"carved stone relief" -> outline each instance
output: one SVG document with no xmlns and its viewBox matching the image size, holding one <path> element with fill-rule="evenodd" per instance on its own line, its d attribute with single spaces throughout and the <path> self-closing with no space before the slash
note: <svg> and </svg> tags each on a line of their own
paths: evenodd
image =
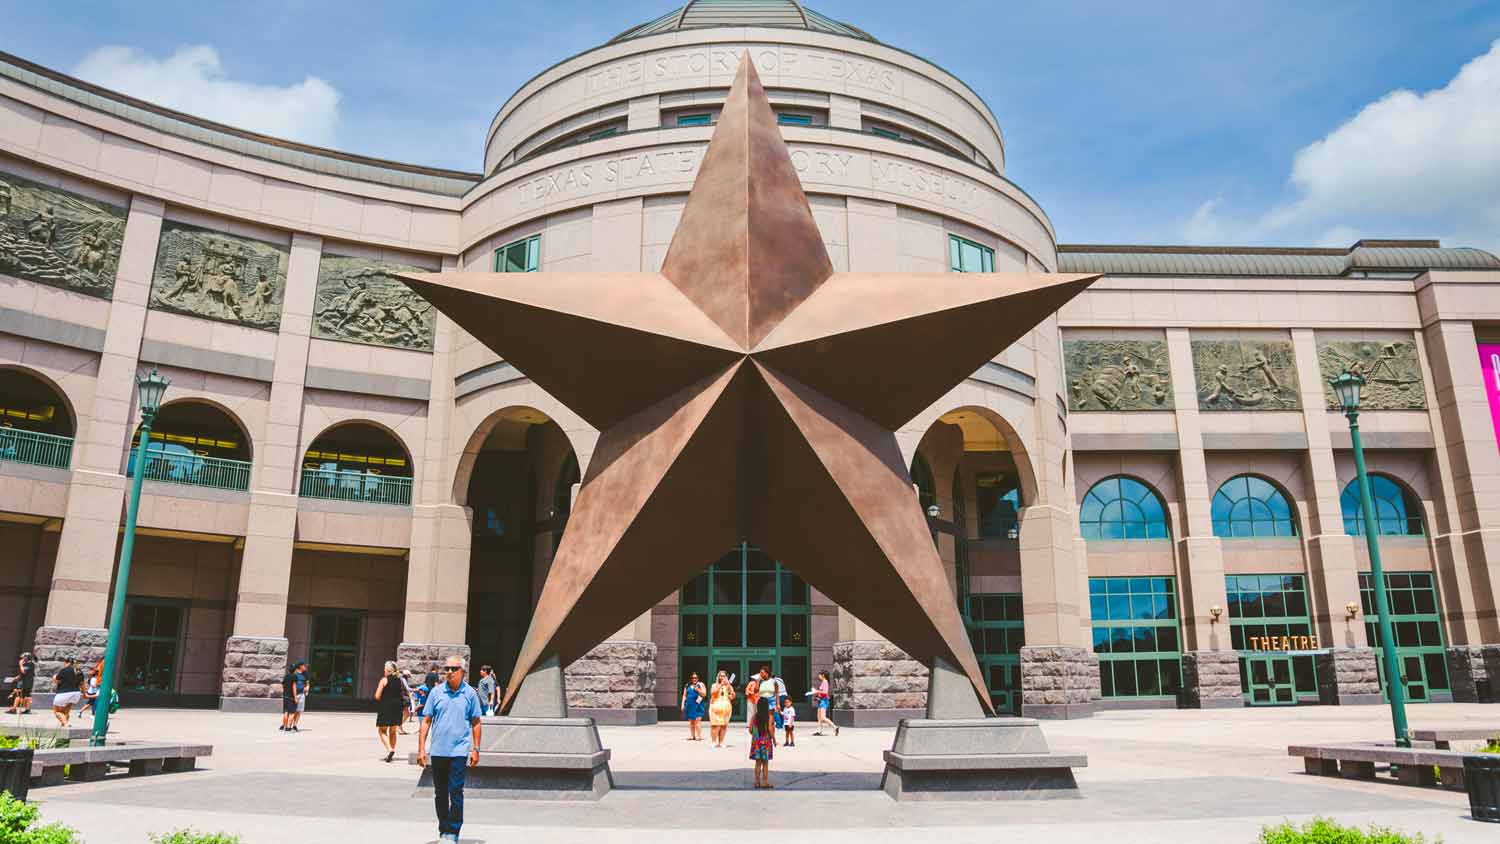
<svg viewBox="0 0 1500 844">
<path fill-rule="evenodd" d="M 1366 378 L 1361 391 L 1361 409 L 1382 410 L 1425 409 L 1426 405 L 1423 380 L 1415 346 L 1412 341 L 1383 342 L 1379 341 L 1336 340 L 1318 343 L 1318 355 L 1326 406 L 1332 410 L 1342 409 L 1328 382 L 1339 375 L 1345 368 Z"/>
<path fill-rule="evenodd" d="M 431 305 L 390 274 L 401 271 L 429 271 L 425 268 L 368 259 L 326 254 L 321 258 L 315 295 L 312 334 L 316 337 L 427 351 L 432 349 L 436 314 Z"/>
<path fill-rule="evenodd" d="M 1166 344 L 1159 340 L 1092 340 L 1078 339 L 1064 341 L 1064 354 L 1068 385 L 1068 406 L 1070 411 L 1112 411 L 1169 410 L 1174 408 Z"/>
<path fill-rule="evenodd" d="M 0 171 L 0 273 L 103 298 L 112 296 L 127 214 L 126 209 Z"/>
<path fill-rule="evenodd" d="M 275 331 L 279 326 L 285 287 L 289 252 L 287 247 L 173 221 L 164 221 L 158 246 L 150 302 L 153 308 L 226 321 Z"/>
<path fill-rule="evenodd" d="M 1226 340 L 1195 340 L 1191 343 L 1199 410 L 1284 410 L 1300 408 L 1299 387 L 1295 369 L 1293 346 L 1290 341 Z"/>
</svg>

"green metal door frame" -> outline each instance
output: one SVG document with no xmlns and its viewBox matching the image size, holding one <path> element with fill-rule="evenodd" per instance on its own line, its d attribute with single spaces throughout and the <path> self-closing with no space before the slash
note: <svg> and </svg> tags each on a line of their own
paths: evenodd
<svg viewBox="0 0 1500 844">
<path fill-rule="evenodd" d="M 1243 656 L 1247 678 L 1245 696 L 1246 703 L 1251 706 L 1290 706 L 1299 703 L 1292 667 L 1292 657 L 1288 655 L 1257 654 Z"/>
</svg>

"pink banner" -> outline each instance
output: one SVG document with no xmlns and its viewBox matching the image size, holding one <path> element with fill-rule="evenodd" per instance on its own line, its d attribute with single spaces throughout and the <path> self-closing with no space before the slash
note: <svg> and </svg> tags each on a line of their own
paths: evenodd
<svg viewBox="0 0 1500 844">
<path fill-rule="evenodd" d="M 1481 363 L 1481 370 L 1498 446 L 1500 446 L 1500 344 L 1486 344 L 1480 343 L 1478 347 Z"/>
</svg>

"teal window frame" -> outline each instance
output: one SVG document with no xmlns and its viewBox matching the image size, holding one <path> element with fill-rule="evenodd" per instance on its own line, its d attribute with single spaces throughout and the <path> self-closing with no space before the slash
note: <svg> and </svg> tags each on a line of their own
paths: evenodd
<svg viewBox="0 0 1500 844">
<path fill-rule="evenodd" d="M 1214 535 L 1223 538 L 1295 537 L 1298 533 L 1295 513 L 1290 500 L 1283 490 L 1267 479 L 1253 474 L 1239 474 L 1223 482 L 1215 493 L 1211 503 L 1211 516 Z"/>
<path fill-rule="evenodd" d="M 896 131 L 877 126 L 871 126 L 868 130 L 869 134 L 879 137 L 894 140 L 902 140 L 902 136 Z"/>
<path fill-rule="evenodd" d="M 496 249 L 494 255 L 494 272 L 536 272 L 539 268 L 540 233 L 505 245 Z"/>
<path fill-rule="evenodd" d="M 1451 683 L 1447 671 L 1445 637 L 1442 623 L 1441 610 L 1433 573 L 1426 571 L 1386 572 L 1387 593 L 1398 658 L 1412 656 L 1422 660 L 1429 690 L 1451 691 Z M 1379 632 L 1379 616 L 1375 605 L 1372 574 L 1362 571 L 1358 576 L 1367 643 L 1372 648 L 1382 648 Z M 1385 681 L 1383 661 L 1380 666 L 1382 691 Z"/>
<path fill-rule="evenodd" d="M 787 126 L 797 126 L 808 127 L 813 126 L 813 118 L 810 114 L 782 112 L 778 111 L 776 115 L 778 125 Z"/>
<path fill-rule="evenodd" d="M 1409 488 L 1398 480 L 1382 474 L 1368 474 L 1376 516 L 1377 536 L 1425 536 L 1421 502 Z M 1354 478 L 1346 485 L 1340 495 L 1340 503 L 1345 532 L 1350 536 L 1364 537 L 1364 517 L 1359 498 L 1358 479 Z"/>
<path fill-rule="evenodd" d="M 1100 661 L 1101 689 L 1105 698 L 1152 699 L 1175 699 L 1181 688 L 1181 637 L 1175 581 L 1173 577 L 1103 577 L 1089 579 L 1091 621 L 1093 648 Z"/>
<path fill-rule="evenodd" d="M 707 111 L 702 113 L 682 114 L 677 115 L 675 125 L 680 128 L 683 127 L 695 127 L 708 126 L 713 124 L 713 115 Z"/>
<path fill-rule="evenodd" d="M 992 248 L 953 234 L 949 234 L 950 269 L 954 272 L 978 272 L 991 273 L 995 271 L 995 253 Z"/>
<path fill-rule="evenodd" d="M 123 692 L 154 694 L 175 694 L 178 669 L 184 652 L 184 635 L 189 607 L 182 601 L 132 597 L 127 598 L 126 633 L 116 686 Z M 176 618 L 175 629 L 165 632 L 162 622 L 165 611 L 170 611 Z M 145 661 L 139 659 L 144 650 Z M 93 666 L 82 666 L 89 671 Z"/>
<path fill-rule="evenodd" d="M 1282 656 L 1291 660 L 1293 684 L 1297 698 L 1317 699 L 1318 691 L 1315 657 L 1309 654 L 1285 655 L 1249 647 L 1250 639 L 1265 637 L 1277 638 L 1315 635 L 1310 620 L 1310 604 L 1304 574 L 1250 574 L 1225 576 L 1227 609 L 1232 648 L 1240 653 L 1241 688 L 1246 702 L 1252 705 L 1263 705 L 1271 702 L 1253 698 L 1246 660 Z"/>
<path fill-rule="evenodd" d="M 1080 530 L 1084 540 L 1116 540 L 1169 539 L 1170 534 L 1164 502 L 1155 489 L 1142 481 L 1127 475 L 1112 475 L 1094 483 L 1085 495 L 1080 506 Z"/>
<path fill-rule="evenodd" d="M 968 595 L 965 619 L 970 638 L 997 711 L 1021 714 L 1020 650 L 1024 645 L 1024 613 L 1021 593 L 985 593 Z"/>
<path fill-rule="evenodd" d="M 585 135 L 581 142 L 586 142 L 598 140 L 614 136 L 620 133 L 620 129 L 616 126 L 606 127 L 606 128 L 591 132 Z"/>
<path fill-rule="evenodd" d="M 309 634 L 309 694 L 349 699 L 357 695 L 361 670 L 360 655 L 365 626 L 364 614 L 358 611 L 339 609 L 316 609 L 311 614 Z M 319 641 L 328 624 L 334 627 L 332 641 Z M 352 641 L 346 641 L 345 632 L 352 627 Z"/>
</svg>

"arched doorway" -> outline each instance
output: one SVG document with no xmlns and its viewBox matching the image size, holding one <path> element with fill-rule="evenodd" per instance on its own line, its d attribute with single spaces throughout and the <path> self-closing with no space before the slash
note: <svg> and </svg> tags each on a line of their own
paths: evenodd
<svg viewBox="0 0 1500 844">
<path fill-rule="evenodd" d="M 472 511 L 466 642 L 470 645 L 473 666 L 490 665 L 502 681 L 509 676 L 529 626 L 535 601 L 562 536 L 580 478 L 580 465 L 568 437 L 548 415 L 532 407 L 511 407 L 496 412 L 480 428 L 478 445 L 470 450 L 472 461 L 462 500 Z"/>
<path fill-rule="evenodd" d="M 785 681 L 789 696 L 797 703 L 803 703 L 811 681 L 811 598 L 808 584 L 751 543 L 742 541 L 679 590 L 679 687 L 695 671 L 707 686 L 721 670 L 735 677 L 735 686 L 742 689 L 749 675 L 765 665 Z M 735 697 L 735 718 L 744 717 L 743 696 Z"/>
<path fill-rule="evenodd" d="M 301 497 L 379 504 L 410 505 L 412 498 L 412 460 L 402 442 L 385 428 L 367 421 L 353 421 L 335 425 L 320 434 L 304 454 L 299 489 Z"/>
<path fill-rule="evenodd" d="M 158 482 L 241 491 L 248 490 L 252 454 L 249 439 L 240 423 L 227 411 L 211 403 L 189 399 L 166 403 L 159 410 L 152 426 L 144 469 L 144 479 Z M 133 473 L 139 441 L 139 428 L 132 443 L 127 473 Z"/>
<path fill-rule="evenodd" d="M 18 369 L 0 369 L 0 460 L 61 468 L 70 467 L 74 430 L 74 422 L 65 400 L 54 386 L 31 372 Z"/>
<path fill-rule="evenodd" d="M 1030 470 L 1024 455 L 1012 448 L 1013 435 L 993 411 L 968 406 L 943 413 L 925 433 L 913 458 L 912 472 L 941 557 L 951 566 L 955 597 L 998 712 L 1020 713 L 1020 649 L 1024 643 L 1020 557 L 1020 512 L 1025 503 Z"/>
</svg>

